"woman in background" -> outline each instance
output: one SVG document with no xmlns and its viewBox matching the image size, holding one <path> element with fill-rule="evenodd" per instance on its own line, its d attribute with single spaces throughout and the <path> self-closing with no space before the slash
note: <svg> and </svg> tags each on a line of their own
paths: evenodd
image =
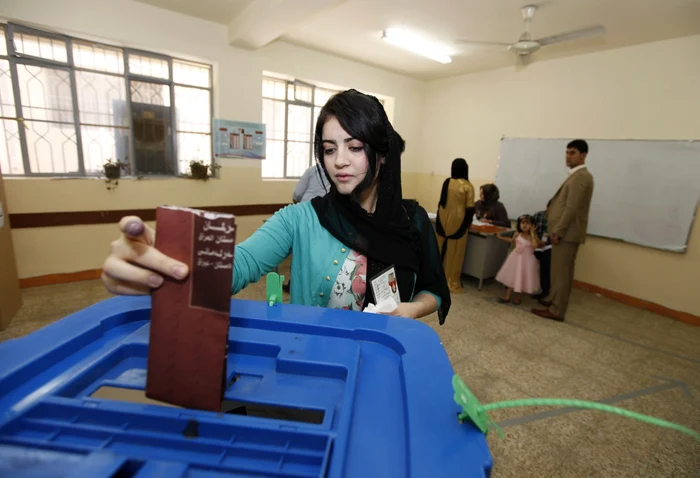
<svg viewBox="0 0 700 478">
<path fill-rule="evenodd" d="M 468 235 L 468 230 L 471 224 L 475 208 L 475 194 L 473 185 L 468 181 L 468 164 L 464 159 L 458 158 L 453 161 L 451 171 L 451 178 L 446 179 L 443 185 L 437 214 L 436 229 L 444 269 L 450 291 L 457 292 L 462 288 L 461 281 L 461 273 L 466 247 Z"/>
<path fill-rule="evenodd" d="M 480 189 L 480 199 L 475 206 L 477 219 L 482 222 L 502 227 L 509 227 L 511 226 L 505 206 L 499 201 L 500 195 L 499 191 L 496 185 L 492 184 L 485 184 Z"/>
</svg>

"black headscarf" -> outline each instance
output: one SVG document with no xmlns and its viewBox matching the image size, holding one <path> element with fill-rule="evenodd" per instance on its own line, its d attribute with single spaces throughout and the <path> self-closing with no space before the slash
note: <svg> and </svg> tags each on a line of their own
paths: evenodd
<svg viewBox="0 0 700 478">
<path fill-rule="evenodd" d="M 462 158 L 457 158 L 452 162 L 451 171 L 451 178 L 447 178 L 443 184 L 441 194 L 436 222 L 436 232 L 442 237 L 446 239 L 443 243 L 441 251 L 441 256 L 444 260 L 447 250 L 447 239 L 451 239 L 455 240 L 459 239 L 465 235 L 471 225 L 474 212 L 474 208 L 466 208 L 463 222 L 455 233 L 449 236 L 446 235 L 440 216 L 439 211 L 440 207 L 446 207 L 448 197 L 449 183 L 451 179 L 464 179 L 468 181 L 469 177 L 469 172 L 468 163 Z"/>
<path fill-rule="evenodd" d="M 447 196 L 449 184 L 450 179 L 462 179 L 469 180 L 469 170 L 468 163 L 462 158 L 457 158 L 452 162 L 451 171 L 451 178 L 447 178 L 444 182 L 442 188 L 439 206 L 446 207 L 447 201 Z"/>
<path fill-rule="evenodd" d="M 494 184 L 487 184 L 481 187 L 484 194 L 483 207 L 485 211 L 487 211 L 500 200 L 500 193 L 498 187 Z"/>
<path fill-rule="evenodd" d="M 451 300 L 432 227 L 426 212 L 416 201 L 403 200 L 401 185 L 401 154 L 404 149 L 404 141 L 391 125 L 381 104 L 375 97 L 363 94 L 353 89 L 334 95 L 321 110 L 315 131 L 315 155 L 331 183 L 331 192 L 325 196 L 313 199 L 312 204 L 322 226 L 347 247 L 368 257 L 366 303 L 375 302 L 370 280 L 390 266 L 395 267 L 401 302 L 409 302 L 415 292 L 428 291 L 441 298 L 441 304 L 438 310 L 440 324 L 444 323 L 451 304 Z M 327 171 L 323 159 L 322 129 L 325 122 L 334 116 L 346 132 L 352 137 L 364 143 L 369 167 L 365 179 L 351 196 L 338 193 Z M 378 198 L 375 212 L 371 214 L 364 210 L 357 201 L 355 195 L 370 186 L 378 173 Z"/>
</svg>

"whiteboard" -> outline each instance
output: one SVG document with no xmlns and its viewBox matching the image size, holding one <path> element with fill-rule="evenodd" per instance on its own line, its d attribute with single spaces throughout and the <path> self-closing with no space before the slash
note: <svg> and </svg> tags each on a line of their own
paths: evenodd
<svg viewBox="0 0 700 478">
<path fill-rule="evenodd" d="M 677 252 L 685 252 L 700 197 L 700 141 L 593 140 L 587 141 L 590 147 L 586 162 L 595 184 L 590 213 L 588 234 L 616 239 L 644 246 Z M 550 139 L 504 138 L 501 142 L 500 156 L 496 182 L 503 202 L 512 220 L 522 214 L 533 214 L 546 208 L 546 204 L 567 177 L 568 171 L 565 164 L 566 145 L 570 140 Z"/>
</svg>

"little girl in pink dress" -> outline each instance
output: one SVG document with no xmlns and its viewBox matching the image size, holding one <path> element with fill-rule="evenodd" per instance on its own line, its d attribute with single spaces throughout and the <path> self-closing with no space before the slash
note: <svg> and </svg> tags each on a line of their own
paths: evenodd
<svg viewBox="0 0 700 478">
<path fill-rule="evenodd" d="M 533 218 L 528 215 L 519 217 L 517 225 L 517 232 L 513 238 L 503 237 L 500 232 L 497 237 L 502 240 L 515 244 L 515 249 L 511 252 L 497 275 L 496 280 L 507 287 L 506 293 L 501 302 L 506 303 L 511 301 L 511 297 L 514 291 L 518 296 L 513 301 L 516 305 L 521 303 L 521 294 L 533 294 L 540 291 L 539 270 L 539 264 L 534 254 L 534 250 L 541 245 L 537 236 Z"/>
</svg>

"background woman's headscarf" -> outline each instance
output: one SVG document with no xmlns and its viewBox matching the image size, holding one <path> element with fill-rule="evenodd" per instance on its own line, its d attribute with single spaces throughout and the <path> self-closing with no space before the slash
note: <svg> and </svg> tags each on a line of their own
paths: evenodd
<svg viewBox="0 0 700 478">
<path fill-rule="evenodd" d="M 443 184 L 440 197 L 439 206 L 446 208 L 448 191 L 450 179 L 462 179 L 469 180 L 469 170 L 468 163 L 462 158 L 457 158 L 452 162 L 451 171 L 451 178 L 446 179 Z"/>
<path fill-rule="evenodd" d="M 499 188 L 494 184 L 485 184 L 482 188 L 484 195 L 483 206 L 486 211 L 491 207 L 497 203 L 500 198 Z"/>
<path fill-rule="evenodd" d="M 447 204 L 449 185 L 450 179 L 464 179 L 468 181 L 469 177 L 469 170 L 467 162 L 462 158 L 457 158 L 452 162 L 451 173 L 451 178 L 446 179 L 443 184 L 436 221 L 436 231 L 439 236 L 445 238 L 440 253 L 443 260 L 447 252 L 448 243 L 448 239 L 455 240 L 462 238 L 468 231 L 472 223 L 474 212 L 474 207 L 466 208 L 462 223 L 455 233 L 447 237 L 440 215 L 440 207 L 445 208 Z"/>
<path fill-rule="evenodd" d="M 312 204 L 323 227 L 349 248 L 368 257 L 366 304 L 374 301 L 370 280 L 389 266 L 395 266 L 401 302 L 410 302 L 414 292 L 427 291 L 441 298 L 441 304 L 438 314 L 442 325 L 451 305 L 451 301 L 432 226 L 426 213 L 415 201 L 403 200 L 401 185 L 401 155 L 406 143 L 393 128 L 380 102 L 374 97 L 352 90 L 335 94 L 321 110 L 315 131 L 315 153 L 331 184 L 331 192 L 324 197 L 318 197 L 312 200 Z M 378 198 L 375 212 L 370 214 L 361 207 L 354 195 L 343 195 L 338 192 L 326 170 L 323 158 L 323 126 L 330 117 L 335 117 L 350 136 L 364 143 L 369 164 L 366 180 L 358 186 L 360 190 L 370 186 L 374 177 L 378 174 Z"/>
</svg>

